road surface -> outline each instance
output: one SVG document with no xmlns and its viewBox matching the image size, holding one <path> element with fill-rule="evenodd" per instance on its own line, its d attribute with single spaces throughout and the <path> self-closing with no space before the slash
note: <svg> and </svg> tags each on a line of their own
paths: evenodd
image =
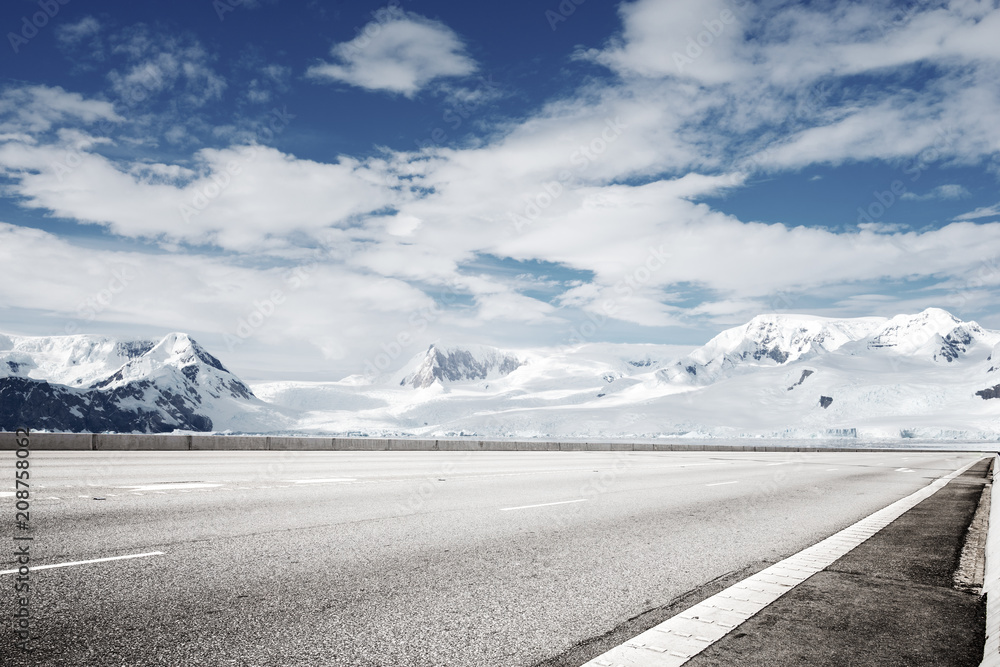
<svg viewBox="0 0 1000 667">
<path fill-rule="evenodd" d="M 476 452 L 32 452 L 31 558 L 33 567 L 130 556 L 138 557 L 32 571 L 30 604 L 34 654 L 17 652 L 10 623 L 0 628 L 0 656 L 13 665 L 130 665 L 533 666 L 727 574 L 755 571 L 811 545 L 979 457 L 956 453 Z M 13 569 L 14 546 L 13 452 L 0 452 L 3 570 Z M 0 575 L 0 614 L 9 619 L 15 608 L 14 574 Z"/>
</svg>

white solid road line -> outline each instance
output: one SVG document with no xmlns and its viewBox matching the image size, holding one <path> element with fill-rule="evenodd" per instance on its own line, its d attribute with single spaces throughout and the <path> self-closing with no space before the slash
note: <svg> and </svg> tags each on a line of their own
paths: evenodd
<svg viewBox="0 0 1000 667">
<path fill-rule="evenodd" d="M 0 491 L 0 497 L 13 497 L 15 494 L 15 492 L 2 491 L 1 493 Z"/>
<path fill-rule="evenodd" d="M 164 552 L 156 552 L 137 554 L 80 561 L 37 566 L 29 566 L 30 572 L 41 570 L 77 566 L 81 565 L 106 562 L 132 559 L 164 555 Z M 14 574 L 18 572 L 18 569 L 0 571 L 0 575 Z"/>
<path fill-rule="evenodd" d="M 713 483 L 706 484 L 705 486 L 710 487 L 722 485 L 725 485 L 734 484 L 738 483 L 738 479 L 737 481 L 732 481 Z"/>
<path fill-rule="evenodd" d="M 284 480 L 296 484 L 307 484 L 330 483 L 341 483 L 358 481 L 355 478 L 323 478 L 319 479 L 289 480 Z M 281 488 L 288 488 L 286 487 L 278 487 Z"/>
<path fill-rule="evenodd" d="M 826 539 L 732 586 L 586 663 L 581 667 L 679 667 L 804 581 L 825 569 L 977 463 L 978 459 L 937 480 L 910 495 L 880 510 Z"/>
<path fill-rule="evenodd" d="M 583 502 L 587 502 L 587 499 L 577 499 L 575 500 L 562 501 L 515 507 L 501 508 L 500 511 L 509 511 L 533 508 L 567 504 Z"/>
</svg>

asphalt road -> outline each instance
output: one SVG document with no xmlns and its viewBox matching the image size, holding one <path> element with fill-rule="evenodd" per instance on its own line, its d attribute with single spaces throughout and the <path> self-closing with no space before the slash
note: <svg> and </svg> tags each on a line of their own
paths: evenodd
<svg viewBox="0 0 1000 667">
<path fill-rule="evenodd" d="M 758 569 L 801 550 L 979 456 L 947 453 L 868 453 L 324 452 L 33 452 L 32 459 L 31 558 L 34 566 L 155 552 L 163 555 L 33 571 L 30 575 L 34 654 L 26 655 L 13 648 L 14 575 L 0 575 L 0 665 L 91 665 L 528 666 L 546 660 L 635 616 L 733 572 Z M 0 570 L 12 569 L 14 497 L 0 493 Z M 0 490 L 13 489 L 14 453 L 0 451 Z"/>
</svg>

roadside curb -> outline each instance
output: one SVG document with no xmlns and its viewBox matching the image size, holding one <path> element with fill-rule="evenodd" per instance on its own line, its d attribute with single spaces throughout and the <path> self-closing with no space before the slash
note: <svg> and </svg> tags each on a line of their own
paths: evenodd
<svg viewBox="0 0 1000 667">
<path fill-rule="evenodd" d="M 993 517 L 1000 519 L 1000 493 L 995 489 L 991 496 L 987 533 L 983 593 L 986 597 L 986 634 L 983 660 L 979 667 L 1000 667 L 1000 527 L 996 530 L 991 530 Z M 1000 465 L 1000 453 L 995 457 L 993 470 L 995 476 Z"/>
</svg>

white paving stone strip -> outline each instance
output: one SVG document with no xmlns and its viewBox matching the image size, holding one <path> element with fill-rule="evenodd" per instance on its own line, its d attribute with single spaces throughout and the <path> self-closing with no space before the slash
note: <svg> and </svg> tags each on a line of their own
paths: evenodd
<svg viewBox="0 0 1000 667">
<path fill-rule="evenodd" d="M 581 667 L 676 667 L 682 665 L 804 581 L 832 564 L 974 465 L 977 460 L 935 481 L 914 493 L 880 510 L 822 541 L 716 594 L 586 663 Z"/>
</svg>

